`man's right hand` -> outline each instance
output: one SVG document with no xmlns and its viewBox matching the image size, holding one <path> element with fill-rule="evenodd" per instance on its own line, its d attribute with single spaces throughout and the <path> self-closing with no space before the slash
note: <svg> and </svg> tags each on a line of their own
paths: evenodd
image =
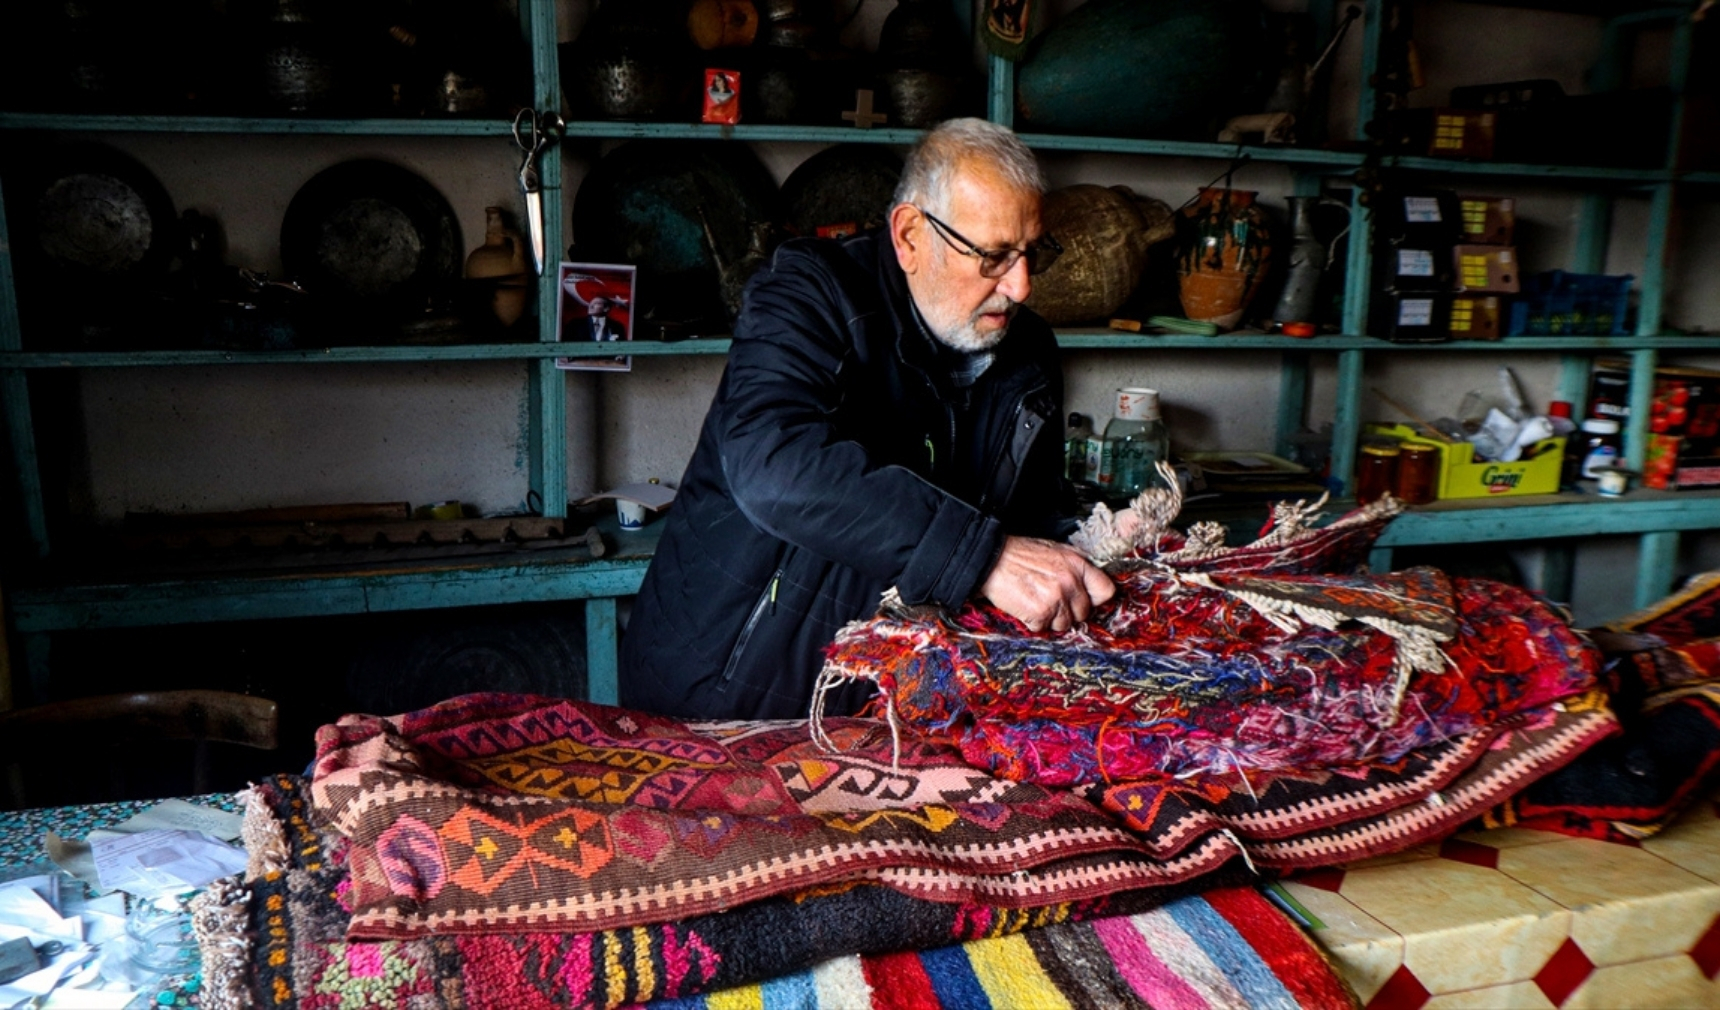
<svg viewBox="0 0 1720 1010">
<path fill-rule="evenodd" d="M 995 606 L 1022 621 L 1030 630 L 1060 633 L 1085 620 L 1093 608 L 1110 600 L 1115 593 L 1113 581 L 1071 546 L 1040 539 L 1009 536 L 980 592 Z"/>
</svg>

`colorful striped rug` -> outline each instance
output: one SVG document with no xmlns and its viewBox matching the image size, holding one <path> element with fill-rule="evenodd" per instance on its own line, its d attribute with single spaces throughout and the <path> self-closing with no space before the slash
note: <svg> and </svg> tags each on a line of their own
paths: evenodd
<svg viewBox="0 0 1720 1010">
<path fill-rule="evenodd" d="M 1315 945 L 1277 909 L 1251 888 L 1218 888 L 1141 914 L 1052 926 L 1008 936 L 918 952 L 836 958 L 810 970 L 760 983 L 647 1005 L 653 1010 L 1051 1010 L 1055 1008 L 1152 1008 L 1170 1010 L 1355 1007 L 1357 1001 Z"/>
</svg>

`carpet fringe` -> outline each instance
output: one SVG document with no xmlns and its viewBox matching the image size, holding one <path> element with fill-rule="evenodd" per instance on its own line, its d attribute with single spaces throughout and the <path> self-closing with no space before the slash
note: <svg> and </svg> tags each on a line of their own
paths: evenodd
<svg viewBox="0 0 1720 1010">
<path fill-rule="evenodd" d="M 251 946 L 248 927 L 250 890 L 235 876 L 217 879 L 191 901 L 193 931 L 197 939 L 202 965 L 201 1006 L 213 1010 L 243 1010 L 254 1005 L 247 980 Z"/>
</svg>

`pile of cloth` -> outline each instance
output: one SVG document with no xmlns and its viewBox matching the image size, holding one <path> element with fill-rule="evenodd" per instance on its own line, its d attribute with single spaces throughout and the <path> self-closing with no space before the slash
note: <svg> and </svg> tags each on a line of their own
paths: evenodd
<svg viewBox="0 0 1720 1010">
<path fill-rule="evenodd" d="M 1282 504 L 1254 542 L 1229 547 L 1227 531 L 1211 523 L 1173 529 L 1182 502 L 1171 481 L 1114 514 L 1100 505 L 1072 541 L 1117 582 L 1117 597 L 1069 633 L 1037 633 L 982 601 L 952 613 L 888 600 L 879 617 L 844 628 L 830 650 L 821 690 L 858 680 L 876 685 L 873 713 L 896 732 L 948 742 L 972 764 L 1005 778 L 1069 789 L 1111 813 L 1165 860 L 1222 836 L 1258 871 L 1305 869 L 1390 853 L 1450 834 L 1468 822 L 1593 826 L 1606 816 L 1592 789 L 1581 816 L 1565 794 L 1589 778 L 1565 766 L 1617 765 L 1621 705 L 1633 714 L 1682 677 L 1681 699 L 1715 671 L 1706 653 L 1666 659 L 1665 635 L 1614 631 L 1603 645 L 1644 649 L 1635 664 L 1622 664 L 1545 602 L 1516 587 L 1422 568 L 1370 575 L 1360 565 L 1399 505 L 1388 497 L 1321 526 L 1318 503 Z M 1677 775 L 1677 798 L 1614 812 L 1614 835 L 1648 830 L 1703 780 L 1716 749 L 1704 740 Z M 1668 621 L 1642 615 L 1633 623 L 1666 632 Z"/>
<path fill-rule="evenodd" d="M 481 1008 L 610 1007 L 665 999 L 679 1006 L 759 1005 L 765 990 L 795 1006 L 869 1007 L 1025 1005 L 1160 1006 L 1347 1006 L 1354 999 L 1312 942 L 1250 886 L 1228 843 L 1195 846 L 1170 861 L 1154 858 L 1130 831 L 1072 792 L 1002 779 L 966 765 L 955 748 L 932 741 L 894 740 L 881 722 L 830 719 L 823 732 L 842 749 L 829 754 L 813 743 L 807 722 L 687 723 L 579 701 L 481 693 L 397 717 L 349 716 L 319 732 L 319 756 L 310 779 L 286 775 L 253 785 L 246 795 L 247 874 L 206 892 L 195 913 L 204 961 L 203 1005 L 326 1008 L 370 1005 Z"/>
<path fill-rule="evenodd" d="M 1397 851 L 1476 825 L 1521 825 L 1626 841 L 1652 833 L 1701 793 L 1720 761 L 1720 574 L 1695 581 L 1661 606 L 1585 634 L 1544 603 L 1513 587 L 1421 569 L 1372 576 L 1360 564 L 1396 506 L 1388 500 L 1318 526 L 1318 506 L 1282 505 L 1254 543 L 1230 548 L 1218 527 L 1170 528 L 1180 500 L 1150 493 L 1122 513 L 1096 512 L 1076 539 L 1118 582 L 1117 599 L 1068 634 L 1037 634 L 984 604 L 951 613 L 888 602 L 877 617 L 845 629 L 830 650 L 823 687 L 863 679 L 879 692 L 869 717 L 760 722 L 687 722 L 566 699 L 479 693 L 399 716 L 350 715 L 320 731 L 313 773 L 258 782 L 246 795 L 247 874 L 208 891 L 198 907 L 206 1005 L 329 1008 L 362 1005 L 535 1008 L 620 1005 L 868 1007 L 1025 1005 L 1238 1007 L 1353 1006 L 1354 998 L 1313 943 L 1251 885 L 1268 876 Z"/>
</svg>

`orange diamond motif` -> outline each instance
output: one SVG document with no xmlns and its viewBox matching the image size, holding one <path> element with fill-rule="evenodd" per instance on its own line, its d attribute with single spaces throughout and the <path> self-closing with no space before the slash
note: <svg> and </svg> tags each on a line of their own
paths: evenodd
<svg viewBox="0 0 1720 1010">
<path fill-rule="evenodd" d="M 613 858 L 613 846 L 602 816 L 579 809 L 558 810 L 544 817 L 530 818 L 525 811 L 509 811 L 514 816 L 505 818 L 483 810 L 463 809 L 439 829 L 453 869 L 449 881 L 472 892 L 488 896 L 522 870 L 531 873 L 536 884 L 536 868 L 554 869 L 588 879 Z"/>
</svg>

